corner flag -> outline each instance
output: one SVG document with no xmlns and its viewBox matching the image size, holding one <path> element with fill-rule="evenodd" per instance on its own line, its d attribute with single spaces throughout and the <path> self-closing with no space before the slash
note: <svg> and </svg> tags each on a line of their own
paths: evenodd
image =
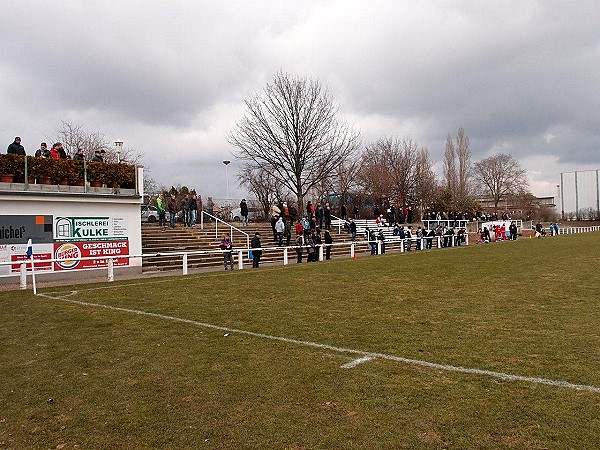
<svg viewBox="0 0 600 450">
<path fill-rule="evenodd" d="M 28 239 L 27 245 L 27 249 L 26 254 L 27 258 L 31 258 L 33 253 L 32 244 L 32 240 L 30 239 Z"/>
</svg>

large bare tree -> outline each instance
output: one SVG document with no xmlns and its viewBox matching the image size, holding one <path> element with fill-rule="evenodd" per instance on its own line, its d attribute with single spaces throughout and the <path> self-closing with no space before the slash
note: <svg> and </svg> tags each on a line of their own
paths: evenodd
<svg viewBox="0 0 600 450">
<path fill-rule="evenodd" d="M 330 94 L 320 82 L 306 78 L 301 78 L 280 72 L 275 75 L 273 83 L 266 85 L 263 92 L 245 100 L 246 113 L 229 134 L 229 142 L 237 148 L 236 156 L 245 162 L 245 169 L 264 169 L 270 172 L 277 182 L 287 187 L 297 197 L 298 211 L 304 210 L 304 198 L 307 192 L 325 178 L 333 176 L 337 167 L 353 155 L 360 145 L 360 136 L 344 123 L 337 119 L 338 110 Z"/>
<path fill-rule="evenodd" d="M 506 154 L 499 154 L 481 160 L 474 165 L 474 174 L 480 190 L 483 195 L 487 195 L 493 200 L 495 212 L 497 211 L 500 200 L 510 195 L 517 195 L 522 193 L 528 189 L 528 182 L 526 174 L 526 170 L 521 167 L 518 161 L 511 156 Z"/>
</svg>

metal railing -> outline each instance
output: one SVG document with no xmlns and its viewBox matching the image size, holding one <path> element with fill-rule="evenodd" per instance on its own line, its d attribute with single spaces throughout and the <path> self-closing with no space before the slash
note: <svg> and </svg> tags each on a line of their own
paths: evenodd
<svg viewBox="0 0 600 450">
<path fill-rule="evenodd" d="M 200 222 L 201 230 L 204 230 L 204 215 L 214 220 L 215 224 L 215 238 L 218 239 L 219 227 L 219 223 L 222 223 L 221 228 L 229 229 L 229 233 L 233 241 L 233 232 L 234 230 L 241 234 L 245 237 L 246 241 L 246 246 L 250 248 L 250 241 L 249 234 L 234 226 L 221 219 L 202 210 L 200 216 Z"/>
</svg>

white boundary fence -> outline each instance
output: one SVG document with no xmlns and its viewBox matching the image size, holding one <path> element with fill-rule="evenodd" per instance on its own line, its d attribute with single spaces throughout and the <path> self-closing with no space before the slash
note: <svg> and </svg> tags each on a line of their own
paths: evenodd
<svg viewBox="0 0 600 450">
<path fill-rule="evenodd" d="M 600 226 L 588 226 L 586 227 L 569 227 L 559 228 L 559 233 L 557 234 L 572 234 L 589 232 L 600 231 Z"/>
<path fill-rule="evenodd" d="M 196 251 L 172 252 L 163 252 L 148 254 L 135 254 L 129 255 L 82 257 L 77 260 L 107 260 L 107 282 L 114 282 L 114 260 L 120 259 L 144 258 L 162 256 L 182 257 L 182 275 L 188 275 L 188 255 L 224 254 L 226 250 L 198 250 Z M 27 266 L 30 266 L 34 292 L 37 296 L 35 282 L 35 273 L 42 273 L 47 274 L 56 272 L 35 271 L 35 265 L 65 261 L 69 259 L 46 259 L 34 261 L 34 259 L 20 261 L 0 262 L 0 266 L 7 265 L 20 265 L 20 288 L 24 290 L 27 286 Z M 297 246 L 282 247 L 272 246 L 273 247 L 250 248 L 236 248 L 231 252 L 237 254 L 237 265 L 239 270 L 244 269 L 244 252 L 250 252 L 256 250 L 281 252 L 283 265 L 289 265 L 289 251 L 294 257 Z M 426 251 L 426 237 L 422 238 L 419 248 L 417 248 L 417 237 L 408 239 L 390 238 L 386 239 L 384 243 L 386 251 L 395 249 L 394 244 L 399 244 L 399 252 L 403 253 L 413 248 L 417 251 Z M 368 241 L 358 241 L 327 244 L 332 247 L 342 246 L 349 247 L 350 258 L 354 258 L 356 254 L 356 246 L 360 246 L 376 244 L 376 255 L 385 254 L 382 250 L 382 241 Z M 571 234 L 600 231 L 600 226 L 589 226 L 587 227 L 569 227 L 559 229 L 559 234 Z M 318 244 L 318 260 L 323 261 L 326 244 Z M 428 239 L 437 239 L 436 248 L 442 248 L 441 243 L 445 236 L 437 236 Z M 451 238 L 450 247 L 458 246 L 456 234 L 447 238 Z M 466 240 L 465 244 L 468 245 L 468 234 L 465 234 Z M 309 245 L 302 245 L 302 249 L 308 249 Z"/>
</svg>

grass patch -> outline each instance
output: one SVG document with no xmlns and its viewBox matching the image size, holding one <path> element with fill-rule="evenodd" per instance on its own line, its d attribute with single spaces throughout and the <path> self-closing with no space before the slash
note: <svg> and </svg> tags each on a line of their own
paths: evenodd
<svg viewBox="0 0 600 450">
<path fill-rule="evenodd" d="M 321 448 L 600 448 L 600 393 L 428 368 L 376 358 L 347 370 L 339 367 L 361 356 L 272 340 L 184 323 L 41 297 L 35 297 L 29 292 L 0 292 L 0 448 Z M 433 362 L 600 387 L 600 328 L 598 232 L 407 254 L 395 254 L 313 264 L 59 288 L 47 288 L 41 292 L 55 297 L 74 291 L 67 299 L 144 311 L 263 334 Z"/>
</svg>

